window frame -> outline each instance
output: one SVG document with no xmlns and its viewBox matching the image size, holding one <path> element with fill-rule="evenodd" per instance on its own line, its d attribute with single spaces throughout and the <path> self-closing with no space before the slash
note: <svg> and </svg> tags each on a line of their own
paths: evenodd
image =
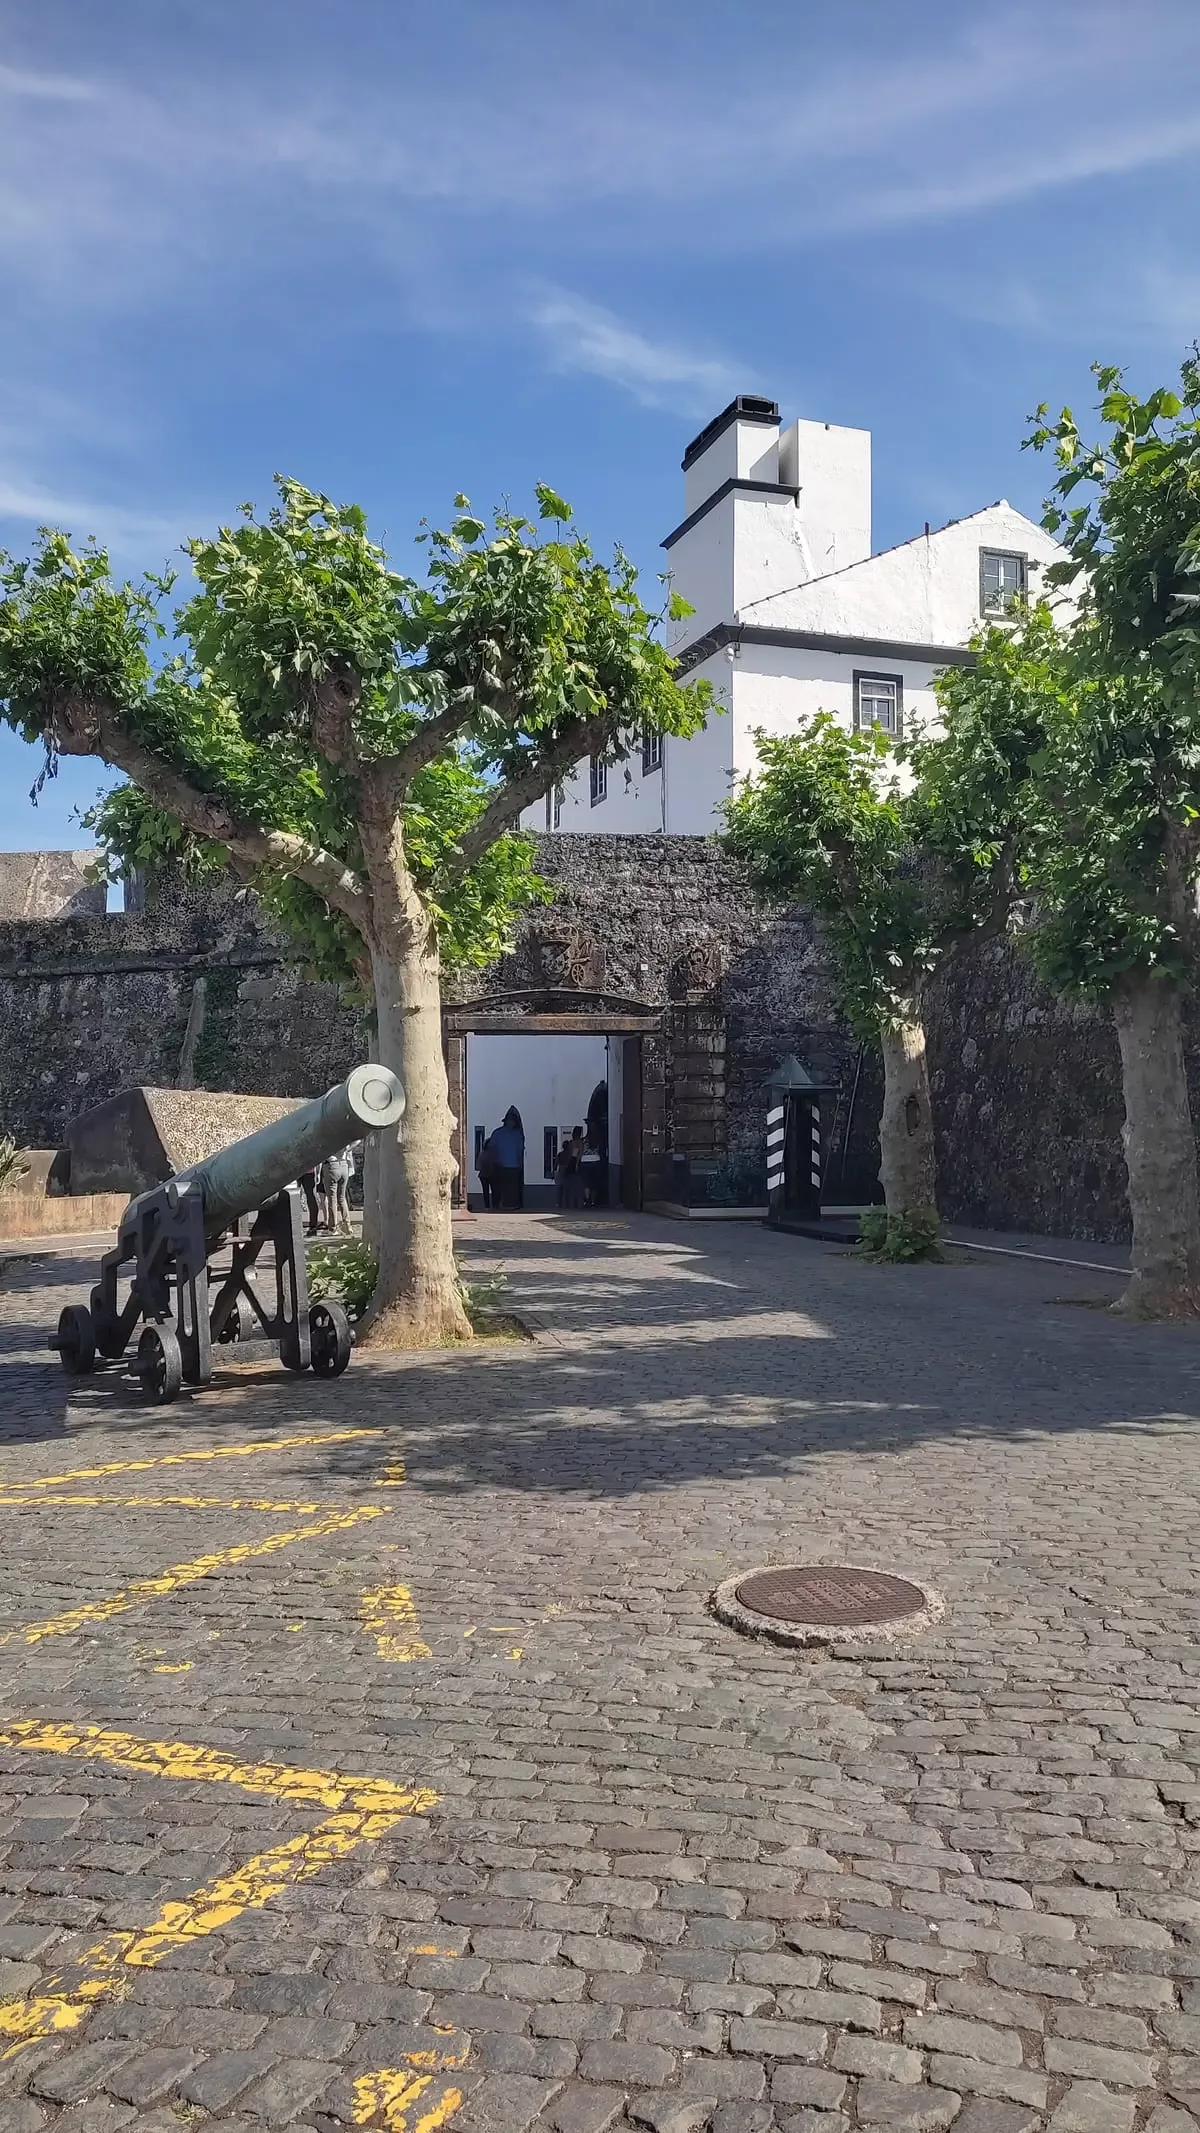
<svg viewBox="0 0 1200 2133">
<path fill-rule="evenodd" d="M 641 746 L 642 776 L 649 776 L 661 770 L 663 763 L 664 737 L 661 732 L 643 728 Z"/>
<path fill-rule="evenodd" d="M 1018 590 L 1008 597 L 1010 601 L 1027 600 L 1030 574 L 1030 557 L 1028 552 L 981 547 L 979 551 L 979 612 L 981 619 L 1004 619 L 1010 612 L 1010 605 L 989 606 L 986 600 L 985 567 L 987 560 L 994 559 L 1017 562 L 1020 566 L 1021 580 Z"/>
<path fill-rule="evenodd" d="M 603 755 L 593 754 L 589 759 L 589 781 L 590 805 L 594 808 L 604 803 L 607 797 L 607 762 Z"/>
<path fill-rule="evenodd" d="M 543 1127 L 543 1180 L 551 1182 L 555 1181 L 557 1156 L 559 1149 L 559 1129 L 557 1125 Z"/>
<path fill-rule="evenodd" d="M 877 729 L 884 732 L 890 740 L 899 740 L 903 737 L 904 717 L 904 679 L 902 674 L 877 670 L 853 669 L 853 720 L 855 733 Z M 885 682 L 895 687 L 895 725 L 892 730 L 874 720 L 864 723 L 861 709 L 862 683 Z"/>
</svg>

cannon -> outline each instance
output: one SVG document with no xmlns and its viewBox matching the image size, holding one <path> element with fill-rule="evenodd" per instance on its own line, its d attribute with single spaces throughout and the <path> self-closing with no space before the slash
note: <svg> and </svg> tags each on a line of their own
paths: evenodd
<svg viewBox="0 0 1200 2133">
<path fill-rule="evenodd" d="M 354 1141 L 400 1121 L 405 1095 L 397 1076 L 377 1065 L 362 1065 L 337 1087 L 133 1199 L 122 1217 L 115 1247 L 104 1255 L 89 1306 L 67 1306 L 50 1344 L 71 1376 L 92 1372 L 98 1356 L 115 1360 L 124 1356 L 139 1325 L 135 1366 L 145 1397 L 159 1405 L 175 1398 L 184 1383 L 203 1385 L 212 1378 L 214 1346 L 262 1334 L 277 1344 L 281 1362 L 288 1370 L 338 1376 L 350 1360 L 352 1337 L 345 1311 L 333 1300 L 309 1306 L 303 1225 L 295 1180 Z M 274 1293 L 265 1299 L 251 1276 L 268 1246 Z M 228 1246 L 229 1264 L 219 1269 L 212 1262 Z M 131 1284 L 123 1302 L 119 1285 L 127 1277 Z"/>
</svg>

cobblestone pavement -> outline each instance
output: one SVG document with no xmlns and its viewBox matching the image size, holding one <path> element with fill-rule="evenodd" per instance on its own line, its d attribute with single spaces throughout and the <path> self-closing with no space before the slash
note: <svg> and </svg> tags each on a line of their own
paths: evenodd
<svg viewBox="0 0 1200 2133">
<path fill-rule="evenodd" d="M 151 1411 L 114 1370 L 70 1388 L 40 1344 L 62 1301 L 84 1295 L 92 1277 L 80 1250 L 8 1265 L 0 1299 L 0 2133 L 131 2128 L 388 2126 L 396 2133 L 590 2133 L 631 2123 L 666 2133 L 837 2133 L 843 2125 L 956 2132 L 1185 2133 L 1200 2115 L 1199 1338 L 1189 1330 L 1129 1328 L 1084 1305 L 1113 1292 L 1108 1276 L 1014 1260 L 888 1271 L 749 1226 L 515 1217 L 463 1225 L 470 1257 L 507 1266 L 514 1303 L 538 1314 L 537 1343 L 355 1364 L 342 1381 L 296 1380 L 244 1361 L 205 1394 Z M 715 1624 L 705 1597 L 733 1569 L 797 1557 L 875 1563 L 932 1582 L 949 1602 L 944 1622 L 911 1643 L 816 1657 L 759 1645 Z"/>
</svg>

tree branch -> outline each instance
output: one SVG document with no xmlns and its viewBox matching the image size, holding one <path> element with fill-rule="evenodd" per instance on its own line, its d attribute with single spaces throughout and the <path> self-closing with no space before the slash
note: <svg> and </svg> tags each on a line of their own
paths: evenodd
<svg viewBox="0 0 1200 2133">
<path fill-rule="evenodd" d="M 372 770 L 388 780 L 397 796 L 402 796 L 418 773 L 436 759 L 457 737 L 469 721 L 470 705 L 459 703 L 444 709 L 420 725 L 410 738 L 393 756 L 376 759 L 371 766 Z"/>
<path fill-rule="evenodd" d="M 349 666 L 339 665 L 314 684 L 311 691 L 311 729 L 314 746 L 329 763 L 352 773 L 358 771 L 361 759 L 353 722 L 362 694 L 362 677 Z"/>
<path fill-rule="evenodd" d="M 74 693 L 55 699 L 46 722 L 46 742 L 62 755 L 95 755 L 123 772 L 153 800 L 198 836 L 227 845 L 239 869 L 267 867 L 304 881 L 367 936 L 371 908 L 363 882 L 343 861 L 292 832 L 267 829 L 238 819 L 219 796 L 205 792 L 124 729 L 115 706 L 105 700 Z"/>
<path fill-rule="evenodd" d="M 458 849 L 445 868 L 439 882 L 439 893 L 458 882 L 483 856 L 496 840 L 515 823 L 523 809 L 547 793 L 561 774 L 593 749 L 607 745 L 612 737 L 610 720 L 605 717 L 574 720 L 558 740 L 525 770 L 502 786 L 461 840 Z"/>
</svg>

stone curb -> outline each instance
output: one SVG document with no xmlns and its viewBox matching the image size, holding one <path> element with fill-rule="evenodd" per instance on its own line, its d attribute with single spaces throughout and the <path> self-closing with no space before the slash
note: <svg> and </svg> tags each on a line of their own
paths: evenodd
<svg viewBox="0 0 1200 2133">
<path fill-rule="evenodd" d="M 721 1623 L 748 1635 L 793 1648 L 838 1645 L 873 1645 L 894 1642 L 923 1632 L 945 1616 L 946 1602 L 940 1593 L 907 1571 L 898 1571 L 891 1565 L 884 1574 L 902 1577 L 922 1594 L 924 1606 L 917 1612 L 877 1623 L 813 1626 L 789 1623 L 746 1607 L 738 1598 L 738 1588 L 750 1578 L 782 1566 L 772 1565 L 743 1570 L 720 1584 L 709 1597 L 708 1608 Z M 882 1565 L 838 1564 L 838 1569 L 882 1571 Z"/>
</svg>

